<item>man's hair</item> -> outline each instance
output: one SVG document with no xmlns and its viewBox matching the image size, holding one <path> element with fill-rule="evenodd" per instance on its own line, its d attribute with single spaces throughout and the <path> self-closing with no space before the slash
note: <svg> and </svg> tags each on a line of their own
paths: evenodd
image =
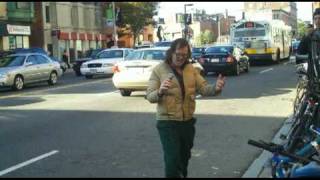
<svg viewBox="0 0 320 180">
<path fill-rule="evenodd" d="M 316 8 L 313 14 L 313 19 L 316 15 L 320 15 L 320 8 Z"/>
<path fill-rule="evenodd" d="M 313 24 L 307 24 L 307 26 L 305 27 L 309 28 L 313 28 Z"/>
<path fill-rule="evenodd" d="M 171 45 L 169 49 L 168 49 L 166 53 L 166 57 L 165 62 L 169 64 L 172 62 L 172 56 L 174 52 L 175 54 L 176 49 L 187 47 L 188 47 L 188 55 L 187 59 L 190 59 L 191 55 L 191 51 L 190 46 L 187 40 L 183 38 L 179 38 L 175 40 L 171 43 Z"/>
</svg>

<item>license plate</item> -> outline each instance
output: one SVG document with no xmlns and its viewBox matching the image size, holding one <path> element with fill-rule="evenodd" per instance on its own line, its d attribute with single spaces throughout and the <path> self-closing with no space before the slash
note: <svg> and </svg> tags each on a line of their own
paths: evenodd
<svg viewBox="0 0 320 180">
<path fill-rule="evenodd" d="M 219 59 L 211 59 L 210 61 L 214 63 L 220 62 L 219 61 Z"/>
<path fill-rule="evenodd" d="M 97 69 L 90 69 L 91 74 L 92 73 L 96 73 L 97 71 Z"/>
</svg>

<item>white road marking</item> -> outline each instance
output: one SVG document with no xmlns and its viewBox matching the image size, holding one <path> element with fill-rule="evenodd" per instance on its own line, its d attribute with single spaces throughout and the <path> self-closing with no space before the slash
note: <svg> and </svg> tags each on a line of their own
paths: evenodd
<svg viewBox="0 0 320 180">
<path fill-rule="evenodd" d="M 265 73 L 269 71 L 273 70 L 273 68 L 269 68 L 269 69 L 264 70 L 260 72 L 260 74 Z"/>
<path fill-rule="evenodd" d="M 54 154 L 58 153 L 60 151 L 54 150 L 50 152 L 37 157 L 24 162 L 11 167 L 2 171 L 0 171 L 0 176 L 1 176 L 8 173 L 20 168 L 21 168 L 35 162 L 45 158 Z"/>
<path fill-rule="evenodd" d="M 215 170 L 219 170 L 219 168 L 212 166 L 211 168 Z"/>
<path fill-rule="evenodd" d="M 106 81 L 106 79 L 102 79 L 102 80 L 93 81 L 80 83 L 75 84 L 67 85 L 56 87 L 51 88 L 47 89 L 35 90 L 36 91 L 22 93 L 16 94 L 0 97 L 0 99 L 4 99 L 9 98 L 22 96 L 31 94 L 35 94 L 39 93 L 48 92 L 56 90 L 59 90 L 73 87 L 77 87 L 77 86 L 93 84 L 98 82 L 99 83 L 105 81 Z"/>
</svg>

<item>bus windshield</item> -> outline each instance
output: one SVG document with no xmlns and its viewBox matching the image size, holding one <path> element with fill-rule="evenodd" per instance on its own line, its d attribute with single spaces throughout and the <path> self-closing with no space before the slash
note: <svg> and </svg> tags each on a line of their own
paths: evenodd
<svg viewBox="0 0 320 180">
<path fill-rule="evenodd" d="M 249 30 L 249 29 L 247 30 L 235 31 L 235 37 L 248 37 L 261 36 L 265 36 L 266 34 L 264 29 L 256 30 L 258 29 L 251 29 Z"/>
</svg>

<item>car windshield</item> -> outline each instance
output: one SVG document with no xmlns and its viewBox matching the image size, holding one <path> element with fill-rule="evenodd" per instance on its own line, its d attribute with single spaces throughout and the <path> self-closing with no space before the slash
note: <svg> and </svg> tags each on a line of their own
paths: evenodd
<svg viewBox="0 0 320 180">
<path fill-rule="evenodd" d="M 192 53 L 201 53 L 202 52 L 202 48 L 192 48 Z"/>
<path fill-rule="evenodd" d="M 0 59 L 0 67 L 11 67 L 22 66 L 24 63 L 25 56 L 6 56 L 8 57 L 4 57 Z"/>
<path fill-rule="evenodd" d="M 104 51 L 98 54 L 97 57 L 100 58 L 122 58 L 123 56 L 123 51 L 121 50 L 111 50 L 109 51 Z"/>
<path fill-rule="evenodd" d="M 293 47 L 298 47 L 300 43 L 300 41 L 297 41 L 293 43 Z"/>
<path fill-rule="evenodd" d="M 172 42 L 157 42 L 153 45 L 156 47 L 165 47 L 170 46 Z"/>
<path fill-rule="evenodd" d="M 125 60 L 165 60 L 165 56 L 166 52 L 165 50 L 137 50 L 139 51 L 134 51 L 130 52 L 128 56 L 127 56 Z"/>
<path fill-rule="evenodd" d="M 96 55 L 103 49 L 91 49 L 87 51 L 85 57 L 86 58 L 92 58 L 96 57 Z"/>
<path fill-rule="evenodd" d="M 231 46 L 218 46 L 214 47 L 211 47 L 206 50 L 206 53 L 231 53 L 233 51 L 233 47 Z"/>
</svg>

